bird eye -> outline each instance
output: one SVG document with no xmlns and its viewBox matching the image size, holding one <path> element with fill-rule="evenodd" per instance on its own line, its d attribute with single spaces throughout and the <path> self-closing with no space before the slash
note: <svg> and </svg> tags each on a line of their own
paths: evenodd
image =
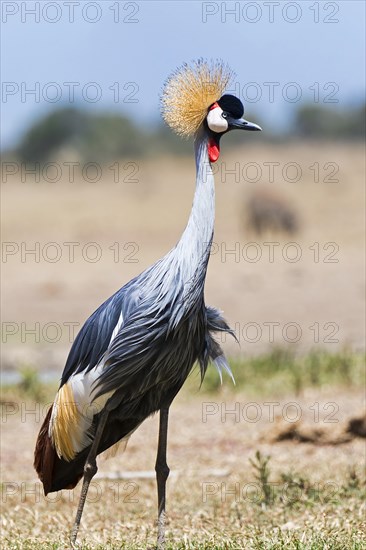
<svg viewBox="0 0 366 550">
<path fill-rule="evenodd" d="M 227 114 L 226 112 L 222 112 L 221 117 L 222 115 L 222 118 L 226 119 L 228 115 Z"/>
</svg>

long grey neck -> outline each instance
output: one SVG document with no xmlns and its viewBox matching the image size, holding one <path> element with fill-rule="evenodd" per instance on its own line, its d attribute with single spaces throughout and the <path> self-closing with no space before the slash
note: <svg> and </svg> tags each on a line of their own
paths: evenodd
<svg viewBox="0 0 366 550">
<path fill-rule="evenodd" d="M 193 311 L 202 306 L 207 265 L 209 257 L 214 225 L 215 205 L 214 180 L 207 150 L 207 136 L 202 128 L 195 141 L 196 175 L 196 188 L 191 213 L 186 227 L 177 245 L 161 260 L 156 263 L 148 272 L 151 276 L 151 284 L 158 290 L 157 299 L 161 311 L 167 310 L 169 305 L 169 325 L 170 329 L 176 328 L 183 318 L 188 318 Z"/>
<path fill-rule="evenodd" d="M 202 127 L 200 134 L 196 135 L 195 144 L 196 176 L 196 186 L 192 209 L 187 225 L 177 246 L 180 253 L 180 258 L 185 264 L 186 270 L 185 279 L 193 276 L 198 267 L 203 265 L 206 267 L 210 251 L 210 246 L 213 236 L 215 213 L 215 197 L 214 178 L 210 162 L 208 157 L 207 144 L 208 138 L 206 133 Z"/>
</svg>

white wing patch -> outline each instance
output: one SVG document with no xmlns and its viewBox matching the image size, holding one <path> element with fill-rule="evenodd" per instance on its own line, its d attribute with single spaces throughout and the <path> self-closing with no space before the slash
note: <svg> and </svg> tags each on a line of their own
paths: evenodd
<svg viewBox="0 0 366 550">
<path fill-rule="evenodd" d="M 94 400 L 93 395 L 95 392 L 95 383 L 104 370 L 104 362 L 87 372 L 89 373 L 82 372 L 71 376 L 68 382 L 71 386 L 73 393 L 77 409 L 79 413 L 79 421 L 77 429 L 79 436 L 75 438 L 75 451 L 78 452 L 90 444 L 92 439 L 88 432 L 92 424 L 93 419 L 95 415 L 101 412 L 109 398 L 114 392 L 112 391 L 102 395 Z"/>
<path fill-rule="evenodd" d="M 122 311 L 116 325 L 113 331 L 109 345 L 110 346 L 112 342 L 115 338 L 119 331 L 123 323 L 123 318 Z"/>
</svg>

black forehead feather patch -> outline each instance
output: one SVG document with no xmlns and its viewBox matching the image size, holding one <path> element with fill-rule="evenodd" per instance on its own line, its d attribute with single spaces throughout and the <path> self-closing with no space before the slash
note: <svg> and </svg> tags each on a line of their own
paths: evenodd
<svg viewBox="0 0 366 550">
<path fill-rule="evenodd" d="M 244 108 L 242 102 L 238 98 L 234 96 L 229 94 L 225 94 L 217 102 L 223 111 L 230 113 L 234 117 L 232 118 L 238 119 L 242 117 L 244 113 Z"/>
</svg>

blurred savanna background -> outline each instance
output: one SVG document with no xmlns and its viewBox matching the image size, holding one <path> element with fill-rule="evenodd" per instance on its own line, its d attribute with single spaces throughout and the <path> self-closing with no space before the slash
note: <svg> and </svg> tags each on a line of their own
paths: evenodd
<svg viewBox="0 0 366 550">
<path fill-rule="evenodd" d="M 3 2 L 2 11 L 2 423 L 1 452 L 2 482 L 2 548 L 63 548 L 68 546 L 68 531 L 75 513 L 79 488 L 45 498 L 32 466 L 35 438 L 49 403 L 53 400 L 71 343 L 87 317 L 111 294 L 167 252 L 178 241 L 188 218 L 194 193 L 195 171 L 192 143 L 176 137 L 160 120 L 159 99 L 165 78 L 181 63 L 200 57 L 225 59 L 237 73 L 229 91 L 243 100 L 246 118 L 262 126 L 262 133 L 233 133 L 222 138 L 220 159 L 214 167 L 216 186 L 216 225 L 206 285 L 206 303 L 223 310 L 239 341 L 221 337 L 237 383 L 210 370 L 200 389 L 199 372 L 195 370 L 172 406 L 169 438 L 168 547 L 185 549 L 290 548 L 365 548 L 365 381 L 364 362 L 365 190 L 364 5 L 360 2 L 82 2 L 69 3 Z M 154 416 L 133 435 L 125 452 L 101 461 L 83 519 L 79 540 L 83 548 L 149 548 L 155 541 L 156 492 L 154 474 L 158 421 Z"/>
</svg>

